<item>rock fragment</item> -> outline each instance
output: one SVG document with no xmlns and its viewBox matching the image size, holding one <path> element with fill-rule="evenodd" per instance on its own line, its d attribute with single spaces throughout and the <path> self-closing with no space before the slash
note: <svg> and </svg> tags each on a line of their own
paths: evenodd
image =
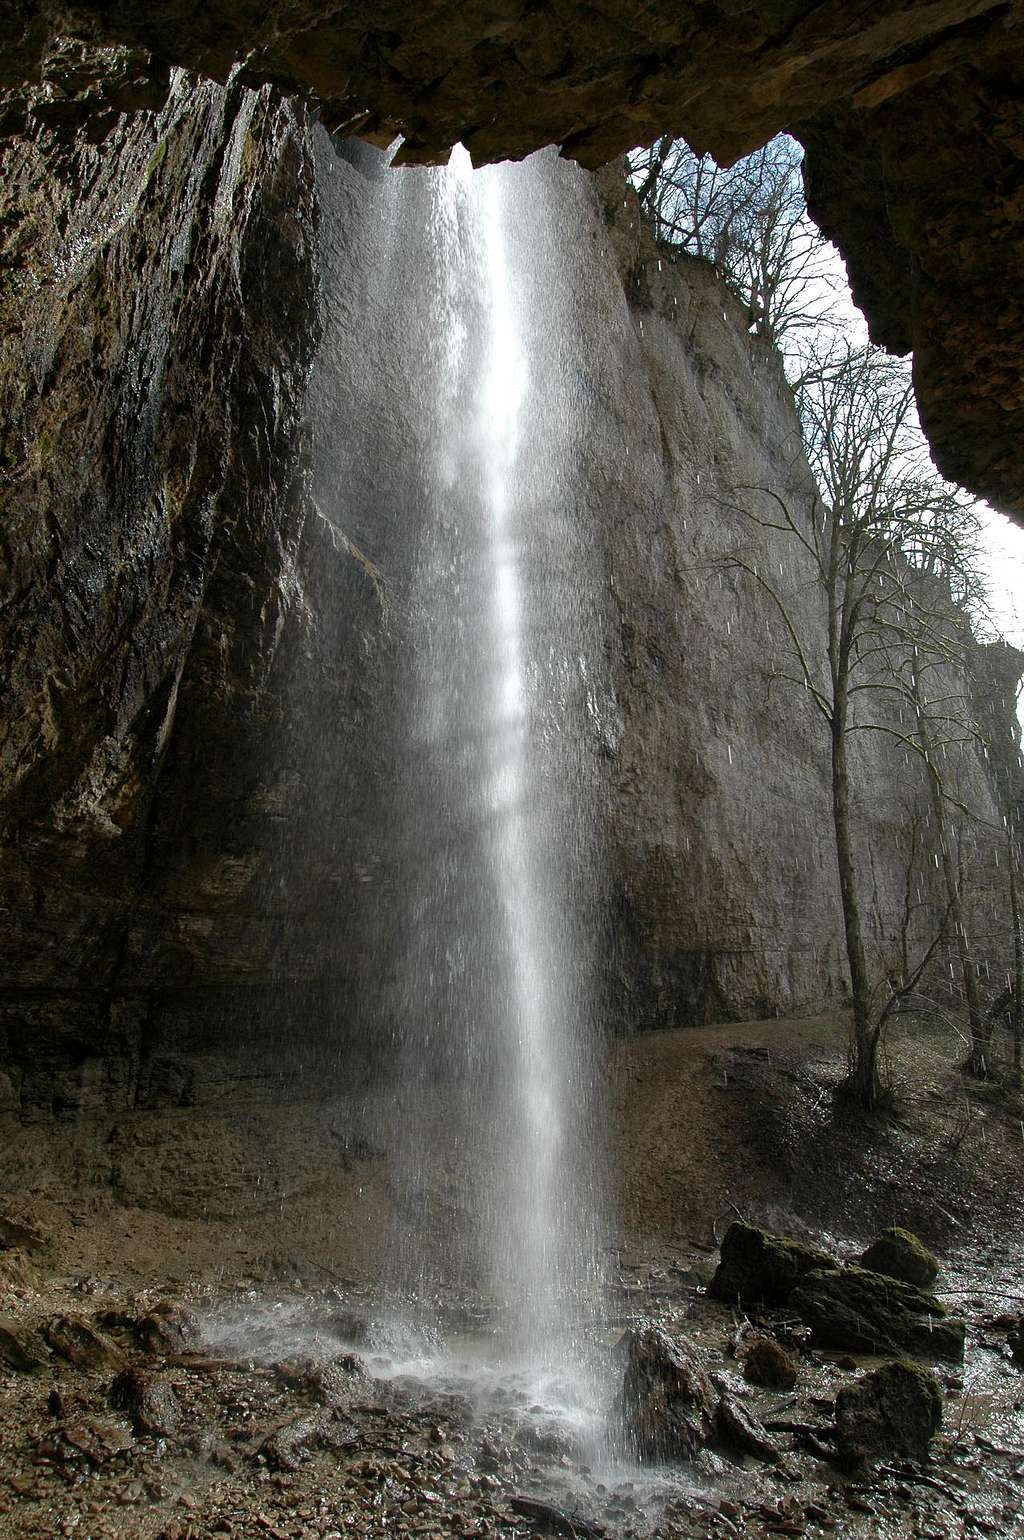
<svg viewBox="0 0 1024 1540">
<path fill-rule="evenodd" d="M 178 1430 L 182 1414 L 180 1405 L 170 1382 L 161 1376 L 144 1372 L 135 1368 L 129 1368 L 118 1374 L 111 1385 L 110 1400 L 113 1407 L 127 1414 L 137 1435 L 169 1438 Z"/>
<path fill-rule="evenodd" d="M 98 1331 L 83 1317 L 74 1314 L 54 1317 L 44 1329 L 44 1336 L 54 1351 L 77 1367 L 82 1369 L 121 1368 L 125 1366 L 124 1356 L 110 1339 Z"/>
<path fill-rule="evenodd" d="M 790 1389 L 796 1384 L 799 1372 L 796 1362 L 775 1338 L 763 1333 L 756 1333 L 750 1338 L 743 1362 L 744 1377 L 752 1384 L 771 1389 Z"/>
<path fill-rule="evenodd" d="M 783 1459 L 782 1452 L 757 1417 L 732 1396 L 723 1395 L 716 1410 L 715 1421 L 717 1430 L 724 1441 L 740 1451 L 768 1463 L 777 1464 Z"/>
<path fill-rule="evenodd" d="M 157 1302 L 151 1309 L 135 1323 L 135 1331 L 140 1344 L 144 1350 L 154 1355 L 179 1353 L 193 1349 L 199 1344 L 201 1333 L 198 1319 L 194 1313 L 186 1307 L 172 1300 L 166 1299 Z"/>
<path fill-rule="evenodd" d="M 19 1373 L 33 1373 L 44 1367 L 48 1361 L 48 1356 L 34 1334 L 15 1319 L 4 1317 L 0 1319 L 0 1362 Z"/>
</svg>

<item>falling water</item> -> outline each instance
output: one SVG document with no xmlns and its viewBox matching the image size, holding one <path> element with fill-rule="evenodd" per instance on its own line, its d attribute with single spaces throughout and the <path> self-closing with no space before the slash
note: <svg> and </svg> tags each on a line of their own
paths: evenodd
<svg viewBox="0 0 1024 1540">
<path fill-rule="evenodd" d="M 561 170 L 553 159 L 475 171 L 460 148 L 444 170 L 388 172 L 379 185 L 378 219 L 390 229 L 386 283 L 376 279 L 359 349 L 374 371 L 400 372 L 408 416 L 392 434 L 380 475 L 401 485 L 388 536 L 376 510 L 363 512 L 358 534 L 391 581 L 400 633 L 390 832 L 402 863 L 401 879 L 378 915 L 378 940 L 392 955 L 389 1007 L 397 1062 L 382 1122 L 392 1164 L 393 1209 L 385 1270 L 394 1292 L 427 1308 L 469 1285 L 486 1301 L 495 1340 L 516 1360 L 571 1362 L 579 1353 L 582 1316 L 594 1289 L 596 1157 L 592 1142 L 585 898 L 588 843 L 580 740 L 593 725 L 595 696 L 586 640 L 586 536 L 566 488 L 576 452 L 574 380 L 563 349 L 572 301 L 571 283 L 541 285 L 555 231 L 548 213 L 548 184 Z M 351 485 L 368 453 L 382 459 L 379 442 L 351 454 L 341 483 Z M 340 499 L 339 524 L 353 516 Z"/>
</svg>

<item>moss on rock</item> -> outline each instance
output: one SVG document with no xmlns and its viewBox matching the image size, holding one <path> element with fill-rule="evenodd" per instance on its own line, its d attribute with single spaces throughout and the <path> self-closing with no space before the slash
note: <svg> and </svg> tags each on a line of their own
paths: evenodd
<svg viewBox="0 0 1024 1540">
<path fill-rule="evenodd" d="M 790 1294 L 789 1304 L 811 1328 L 814 1342 L 819 1346 L 856 1352 L 895 1353 L 957 1361 L 962 1360 L 964 1347 L 964 1321 L 949 1317 L 938 1299 L 913 1285 L 851 1265 L 843 1270 L 808 1274 Z"/>
<path fill-rule="evenodd" d="M 939 1270 L 938 1259 L 913 1232 L 896 1226 L 884 1230 L 861 1256 L 861 1267 L 903 1281 L 922 1289 L 930 1289 L 935 1283 Z"/>
<path fill-rule="evenodd" d="M 733 1222 L 723 1239 L 719 1265 L 709 1287 L 709 1293 L 722 1300 L 731 1301 L 741 1299 L 775 1305 L 786 1305 L 793 1289 L 802 1277 L 813 1271 L 824 1271 L 837 1268 L 838 1263 L 826 1253 L 787 1237 L 778 1236 L 742 1222 Z"/>
<path fill-rule="evenodd" d="M 940 1387 L 934 1375 L 916 1363 L 898 1360 L 886 1364 L 839 1392 L 836 1402 L 837 1443 L 841 1458 L 849 1464 L 857 1465 L 896 1456 L 921 1461 L 927 1459 L 931 1439 L 941 1426 L 943 1401 Z"/>
</svg>

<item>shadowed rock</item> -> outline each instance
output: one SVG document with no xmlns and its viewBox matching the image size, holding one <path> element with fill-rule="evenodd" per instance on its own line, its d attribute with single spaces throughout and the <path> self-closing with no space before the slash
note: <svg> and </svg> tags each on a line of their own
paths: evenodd
<svg viewBox="0 0 1024 1540">
<path fill-rule="evenodd" d="M 900 1281 L 853 1266 L 839 1271 L 809 1274 L 790 1295 L 789 1304 L 811 1328 L 814 1342 L 822 1347 L 869 1353 L 896 1353 L 960 1361 L 964 1350 L 964 1321 L 949 1317 L 935 1296 Z"/>
<path fill-rule="evenodd" d="M 773 1389 L 789 1389 L 797 1382 L 798 1368 L 796 1362 L 775 1338 L 758 1333 L 750 1343 L 743 1360 L 744 1376 L 750 1383 Z"/>
<path fill-rule="evenodd" d="M 837 1267 L 837 1263 L 826 1253 L 789 1238 L 777 1236 L 743 1222 L 733 1222 L 722 1241 L 720 1262 L 709 1287 L 709 1294 L 726 1301 L 744 1300 L 784 1306 L 798 1281 L 808 1273 Z"/>
<path fill-rule="evenodd" d="M 733 1397 L 723 1395 L 716 1410 L 715 1421 L 717 1430 L 725 1443 L 742 1452 L 769 1463 L 779 1463 L 783 1457 L 781 1451 L 758 1418 Z"/>
<path fill-rule="evenodd" d="M 99 1332 L 80 1315 L 57 1316 L 48 1323 L 44 1331 L 46 1340 L 56 1353 L 80 1369 L 122 1368 L 125 1362 L 124 1355 L 111 1339 Z"/>
<path fill-rule="evenodd" d="M 926 1290 L 933 1286 L 938 1275 L 939 1267 L 937 1258 L 912 1232 L 898 1227 L 891 1227 L 880 1234 L 861 1256 L 861 1266 L 870 1271 L 886 1275 Z"/>
<path fill-rule="evenodd" d="M 671 1338 L 661 1327 L 649 1326 L 629 1331 L 626 1341 L 627 1359 L 618 1411 L 625 1444 L 640 1462 L 693 1460 L 713 1434 L 715 1397 L 711 1382 L 693 1346 L 684 1338 Z"/>
<path fill-rule="evenodd" d="M 921 1461 L 927 1460 L 931 1440 L 942 1423 L 942 1393 L 935 1376 L 917 1364 L 896 1360 L 882 1366 L 854 1384 L 841 1388 L 836 1401 L 837 1442 L 841 1457 L 850 1464 L 900 1457 Z"/>
<path fill-rule="evenodd" d="M 170 1382 L 160 1376 L 129 1368 L 120 1373 L 111 1384 L 110 1397 L 112 1406 L 127 1414 L 137 1435 L 168 1438 L 178 1430 L 182 1414 L 180 1405 Z"/>
<path fill-rule="evenodd" d="M 48 1356 L 36 1338 L 35 1334 L 13 1319 L 0 1320 L 0 1363 L 20 1373 L 33 1373 L 44 1367 L 48 1361 Z"/>
</svg>

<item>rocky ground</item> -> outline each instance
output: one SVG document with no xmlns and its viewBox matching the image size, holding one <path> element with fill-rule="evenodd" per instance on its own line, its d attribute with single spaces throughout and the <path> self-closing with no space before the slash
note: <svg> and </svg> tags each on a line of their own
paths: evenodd
<svg viewBox="0 0 1024 1540">
<path fill-rule="evenodd" d="M 0 1243 L 0 1533 L 14 1537 L 378 1536 L 663 1537 L 798 1535 L 945 1537 L 1024 1534 L 1024 1372 L 1014 1358 L 1024 1285 L 1019 1228 L 1019 1110 L 1013 1100 L 948 1079 L 949 1056 L 912 1037 L 899 1050 L 905 1089 L 898 1116 L 857 1131 L 831 1093 L 842 1062 L 825 1023 L 767 1024 L 645 1037 L 615 1050 L 612 1135 L 620 1155 L 620 1236 L 608 1252 L 604 1291 L 587 1337 L 592 1376 L 580 1384 L 497 1364 L 482 1301 L 449 1311 L 446 1340 L 396 1335 L 347 1231 L 342 1250 L 317 1249 L 313 1220 L 280 1204 L 228 1220 L 161 1213 L 154 1184 L 142 1205 L 55 1174 L 57 1158 L 5 1186 Z M 966 1336 L 965 1358 L 933 1363 L 942 1421 L 925 1457 L 891 1436 L 862 1461 L 850 1454 L 849 1387 L 869 1385 L 881 1359 L 830 1344 L 802 1289 L 791 1296 L 754 1284 L 755 1299 L 713 1285 L 721 1245 L 738 1216 L 809 1239 L 849 1261 L 874 1230 L 899 1219 L 921 1228 L 943 1260 L 934 1292 Z M 768 1340 L 793 1367 L 793 1383 L 765 1384 L 749 1365 L 755 1343 Z M 691 1459 L 639 1431 L 637 1404 L 661 1426 L 698 1428 Z M 636 1379 L 658 1325 L 683 1365 Z M 291 1205 L 325 1206 L 325 1180 Z M 832 1275 L 858 1286 L 859 1269 L 816 1278 L 819 1295 Z M 680 1413 L 680 1376 L 698 1391 Z M 354 1186 L 371 1181 L 356 1163 Z"/>
</svg>

